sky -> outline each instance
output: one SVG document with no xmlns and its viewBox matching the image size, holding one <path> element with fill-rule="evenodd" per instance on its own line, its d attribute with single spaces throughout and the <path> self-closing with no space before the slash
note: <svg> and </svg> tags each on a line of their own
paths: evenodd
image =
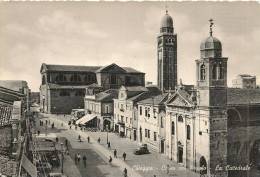
<svg viewBox="0 0 260 177">
<path fill-rule="evenodd" d="M 41 77 L 40 68 L 42 63 L 53 64 L 85 65 L 94 66 L 102 66 L 115 63 L 121 66 L 129 66 L 146 73 L 146 81 L 151 81 L 156 85 L 157 75 L 157 36 L 159 32 L 161 20 L 165 13 L 165 6 L 173 19 L 174 29 L 178 39 L 177 49 L 178 55 L 178 81 L 181 77 L 183 84 L 195 84 L 196 76 L 195 60 L 200 57 L 200 44 L 209 34 L 209 19 L 214 18 L 213 35 L 222 42 L 223 56 L 228 58 L 228 83 L 231 87 L 232 80 L 239 74 L 247 74 L 256 75 L 258 84 L 260 83 L 260 4 L 255 2 L 159 2 L 0 2 L 0 80 L 26 80 L 32 91 L 39 91 Z"/>
</svg>

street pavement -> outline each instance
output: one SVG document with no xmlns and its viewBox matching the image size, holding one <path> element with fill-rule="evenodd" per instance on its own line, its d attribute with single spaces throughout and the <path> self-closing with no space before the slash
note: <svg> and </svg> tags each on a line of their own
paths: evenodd
<svg viewBox="0 0 260 177">
<path fill-rule="evenodd" d="M 126 138 L 121 138 L 113 133 L 108 133 L 108 138 L 111 144 L 111 149 L 107 149 L 107 132 L 93 132 L 87 131 L 75 130 L 73 126 L 71 131 L 67 123 L 70 118 L 67 114 L 64 118 L 64 116 L 52 115 L 45 115 L 45 117 L 55 123 L 55 127 L 62 130 L 57 132 L 57 136 L 65 137 L 69 140 L 71 148 L 70 151 L 70 156 L 73 160 L 75 153 L 80 153 L 82 158 L 85 153 L 87 157 L 87 164 L 85 169 L 82 161 L 77 167 L 83 177 L 113 177 L 119 177 L 123 176 L 123 169 L 127 167 L 128 173 L 128 177 L 154 177 L 155 174 L 158 177 L 199 177 L 199 174 L 190 171 L 176 163 L 168 159 L 163 155 L 157 152 L 152 151 L 151 154 L 141 155 L 134 155 L 133 150 L 139 147 L 137 143 Z M 170 171 L 168 175 L 166 172 L 166 166 L 168 163 L 170 166 Z M 126 161 L 123 160 L 122 156 L 123 152 L 127 152 Z M 114 158 L 113 153 L 114 149 L 118 150 L 117 151 L 117 158 Z M 84 142 L 79 142 L 77 139 L 79 134 L 82 138 Z M 112 164 L 109 164 L 108 161 L 110 155 L 113 159 Z M 96 142 L 99 137 L 101 139 L 101 143 Z M 90 138 L 90 143 L 87 142 L 88 135 Z"/>
</svg>

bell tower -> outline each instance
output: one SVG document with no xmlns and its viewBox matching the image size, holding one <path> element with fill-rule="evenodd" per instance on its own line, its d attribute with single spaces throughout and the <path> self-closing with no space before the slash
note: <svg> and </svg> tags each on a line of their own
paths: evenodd
<svg viewBox="0 0 260 177">
<path fill-rule="evenodd" d="M 158 36 L 157 37 L 157 68 L 158 66 L 157 73 L 157 83 L 160 90 L 163 91 L 174 89 L 177 85 L 177 36 L 174 32 L 173 23 L 172 17 L 168 14 L 168 12 L 166 9 L 166 13 L 162 19 L 161 23 L 160 32 Z"/>
<path fill-rule="evenodd" d="M 222 45 L 220 41 L 215 37 L 213 37 L 213 21 L 214 20 L 210 19 L 210 29 L 209 36 L 201 43 L 200 48 L 200 52 L 201 54 L 200 59 L 196 60 L 197 76 L 198 103 L 197 108 L 198 118 L 197 123 L 197 127 L 201 127 L 203 124 L 204 129 L 200 128 L 196 134 L 197 138 L 197 153 L 204 158 L 204 164 L 207 164 L 207 170 L 203 172 L 208 175 L 213 175 L 217 177 L 226 177 L 228 172 L 224 170 L 227 162 L 227 116 L 226 112 L 227 108 L 227 62 L 228 58 L 222 56 Z M 216 170 L 217 166 L 223 167 L 223 170 Z M 202 163 L 198 158 L 197 163 Z M 204 148 L 199 145 L 203 144 Z"/>
</svg>

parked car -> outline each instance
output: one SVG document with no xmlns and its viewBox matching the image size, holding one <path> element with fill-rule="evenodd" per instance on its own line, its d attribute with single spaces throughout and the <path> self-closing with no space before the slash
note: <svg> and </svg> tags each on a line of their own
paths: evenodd
<svg viewBox="0 0 260 177">
<path fill-rule="evenodd" d="M 135 156 L 136 155 L 149 154 L 150 153 L 147 147 L 147 144 L 143 144 L 143 145 L 134 151 Z"/>
</svg>

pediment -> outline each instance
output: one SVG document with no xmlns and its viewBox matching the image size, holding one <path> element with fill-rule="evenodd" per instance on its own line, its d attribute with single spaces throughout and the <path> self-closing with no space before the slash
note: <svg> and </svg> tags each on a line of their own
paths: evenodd
<svg viewBox="0 0 260 177">
<path fill-rule="evenodd" d="M 111 65 L 106 66 L 100 69 L 98 72 L 102 72 L 105 73 L 103 72 L 108 73 L 126 73 L 126 71 L 122 68 L 119 66 L 115 64 L 111 64 Z"/>
<path fill-rule="evenodd" d="M 167 106 L 171 106 L 184 107 L 191 107 L 193 106 L 189 103 L 190 102 L 178 94 L 176 94 L 171 98 L 170 99 L 167 103 Z"/>
</svg>

